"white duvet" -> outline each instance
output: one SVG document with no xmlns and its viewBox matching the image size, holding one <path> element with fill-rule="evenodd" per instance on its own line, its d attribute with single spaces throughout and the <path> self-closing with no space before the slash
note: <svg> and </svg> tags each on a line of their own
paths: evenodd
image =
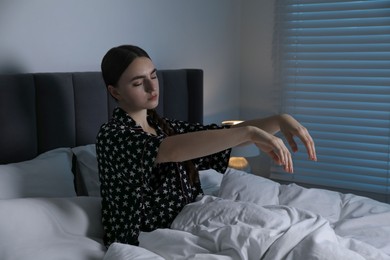
<svg viewBox="0 0 390 260">
<path fill-rule="evenodd" d="M 101 260 L 105 253 L 105 248 L 102 244 L 102 239 L 103 234 L 100 211 L 101 205 L 99 198 L 85 197 L 69 197 L 65 198 L 27 198 L 0 200 L 0 260 Z"/>
<path fill-rule="evenodd" d="M 261 177 L 230 169 L 223 176 L 213 171 L 206 172 L 211 181 L 220 186 L 219 191 L 211 186 L 207 195 L 197 202 L 187 205 L 172 223 L 171 229 L 160 229 L 147 233 L 140 233 L 140 247 L 115 243 L 106 250 L 102 243 L 103 233 L 100 218 L 100 198 L 92 197 L 50 198 L 28 198 L 0 200 L 0 260 L 84 260 L 197 259 L 235 259 L 297 259 L 301 260 L 318 259 L 376 259 L 390 259 L 390 205 L 362 197 L 317 189 L 306 189 L 296 185 L 281 185 Z"/>
<path fill-rule="evenodd" d="M 230 169 L 224 176 L 219 193 L 219 197 L 205 196 L 199 201 L 186 206 L 174 221 L 170 229 L 159 229 L 149 233 L 140 233 L 140 246 L 143 250 L 147 249 L 150 258 L 110 258 L 112 252 L 136 252 L 136 247 L 118 244 L 112 247 L 106 255 L 106 259 L 211 259 L 300 259 L 332 259 L 352 260 L 367 259 L 390 259 L 390 205 L 362 197 L 317 189 L 306 189 L 296 185 L 281 185 L 266 179 Z"/>
<path fill-rule="evenodd" d="M 351 238 L 339 236 L 326 219 L 311 212 L 292 207 L 276 205 L 260 206 L 245 202 L 235 202 L 214 197 L 206 196 L 201 201 L 187 206 L 172 224 L 172 229 L 160 229 L 150 233 L 143 233 L 140 238 L 141 246 L 160 255 L 166 259 L 313 259 L 341 259 L 345 260 L 372 259 L 389 259 L 390 257 L 381 250 L 356 238 Z M 389 239 L 384 235 L 382 239 Z M 360 232 L 365 231 L 361 227 Z"/>
</svg>

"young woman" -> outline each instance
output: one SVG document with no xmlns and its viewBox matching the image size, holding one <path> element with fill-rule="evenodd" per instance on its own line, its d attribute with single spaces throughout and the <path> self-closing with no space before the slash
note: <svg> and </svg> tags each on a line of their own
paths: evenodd
<svg viewBox="0 0 390 260">
<path fill-rule="evenodd" d="M 122 45 L 109 50 L 102 60 L 101 68 L 104 80 L 109 92 L 118 102 L 118 107 L 114 110 L 112 119 L 102 126 L 98 134 L 96 146 L 101 184 L 102 206 L 102 220 L 105 232 L 105 243 L 108 247 L 113 241 L 137 245 L 140 231 L 151 231 L 158 228 L 169 227 L 174 218 L 186 204 L 193 202 L 202 192 L 199 180 L 198 170 L 212 168 L 220 172 L 225 172 L 230 154 L 230 148 L 252 142 L 269 155 L 288 172 L 293 173 L 293 165 L 291 155 L 281 139 L 274 136 L 275 132 L 282 131 L 294 152 L 298 149 L 293 137 L 297 136 L 305 144 L 310 160 L 317 160 L 313 141 L 307 130 L 293 118 L 287 114 L 247 121 L 229 128 L 224 128 L 214 124 L 209 125 L 191 124 L 177 120 L 161 119 L 154 109 L 158 106 L 159 85 L 155 66 L 147 53 L 139 47 L 130 45 Z"/>
</svg>

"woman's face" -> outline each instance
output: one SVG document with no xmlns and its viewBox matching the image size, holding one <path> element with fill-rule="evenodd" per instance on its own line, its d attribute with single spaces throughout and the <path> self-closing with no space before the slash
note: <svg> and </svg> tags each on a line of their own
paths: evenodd
<svg viewBox="0 0 390 260">
<path fill-rule="evenodd" d="M 108 88 L 110 92 L 118 101 L 120 107 L 129 113 L 134 113 L 143 110 L 156 108 L 158 104 L 159 92 L 159 86 L 156 69 L 154 65 L 150 59 L 145 57 L 138 57 L 131 63 L 123 73 L 115 87 L 110 85 Z"/>
</svg>

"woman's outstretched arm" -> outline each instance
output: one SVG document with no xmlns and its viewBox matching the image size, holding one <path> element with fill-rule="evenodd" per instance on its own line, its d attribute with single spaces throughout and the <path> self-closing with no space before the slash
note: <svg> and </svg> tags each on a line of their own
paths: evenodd
<svg viewBox="0 0 390 260">
<path fill-rule="evenodd" d="M 270 155 L 278 164 L 283 165 L 287 172 L 292 172 L 293 170 L 291 155 L 289 151 L 281 139 L 255 126 L 246 126 L 236 127 L 228 129 L 208 130 L 194 132 L 171 136 L 164 139 L 160 145 L 156 161 L 156 163 L 169 162 L 177 162 L 184 161 L 216 153 L 229 148 L 234 147 L 247 142 L 253 143 L 256 145 L 263 151 Z"/>
</svg>

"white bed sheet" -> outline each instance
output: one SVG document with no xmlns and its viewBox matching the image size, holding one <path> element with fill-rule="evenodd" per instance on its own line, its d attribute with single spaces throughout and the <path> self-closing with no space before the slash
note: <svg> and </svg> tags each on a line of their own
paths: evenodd
<svg viewBox="0 0 390 260">
<path fill-rule="evenodd" d="M 342 236 L 338 235 L 325 218 L 305 210 L 279 205 L 259 206 L 255 204 L 239 201 L 231 201 L 209 196 L 205 196 L 201 201 L 187 206 L 175 220 L 170 229 L 161 229 L 148 233 L 142 233 L 140 237 L 140 246 L 158 254 L 167 259 L 294 259 L 349 259 L 354 260 L 373 259 L 389 259 L 390 257 L 385 251 L 375 247 L 375 243 L 366 243 L 356 237 Z M 363 230 L 360 226 L 353 225 L 349 228 Z M 381 239 L 388 239 L 387 236 Z"/>
<path fill-rule="evenodd" d="M 103 232 L 101 223 L 100 210 L 100 198 L 84 197 L 73 197 L 71 198 L 25 198 L 4 200 L 0 200 L 0 259 L 7 260 L 101 260 L 104 256 L 106 250 L 102 243 Z"/>
<path fill-rule="evenodd" d="M 107 251 L 102 242 L 101 210 L 100 197 L 43 198 L 25 198 L 0 200 L 0 259 L 5 260 L 57 260 L 67 260 L 86 259 L 90 260 L 157 259 L 291 259 L 390 259 L 390 205 L 362 197 L 317 189 L 306 189 L 296 185 L 282 185 L 264 178 L 236 170 L 230 169 L 223 175 L 213 171 L 200 173 L 209 180 L 203 183 L 209 192 L 200 200 L 186 206 L 174 221 L 170 229 L 159 229 L 152 232 L 143 232 L 140 236 L 140 247 L 115 243 Z"/>
<path fill-rule="evenodd" d="M 159 229 L 152 232 L 143 232 L 140 236 L 140 246 L 166 259 L 313 259 L 376 259 L 390 259 L 390 204 L 381 203 L 364 197 L 318 189 L 306 189 L 294 184 L 288 185 L 281 185 L 267 179 L 230 169 L 223 177 L 219 192 L 220 197 L 206 196 L 200 201 L 187 205 L 174 221 L 170 229 Z M 121 250 L 127 250 L 125 245 Z"/>
</svg>

